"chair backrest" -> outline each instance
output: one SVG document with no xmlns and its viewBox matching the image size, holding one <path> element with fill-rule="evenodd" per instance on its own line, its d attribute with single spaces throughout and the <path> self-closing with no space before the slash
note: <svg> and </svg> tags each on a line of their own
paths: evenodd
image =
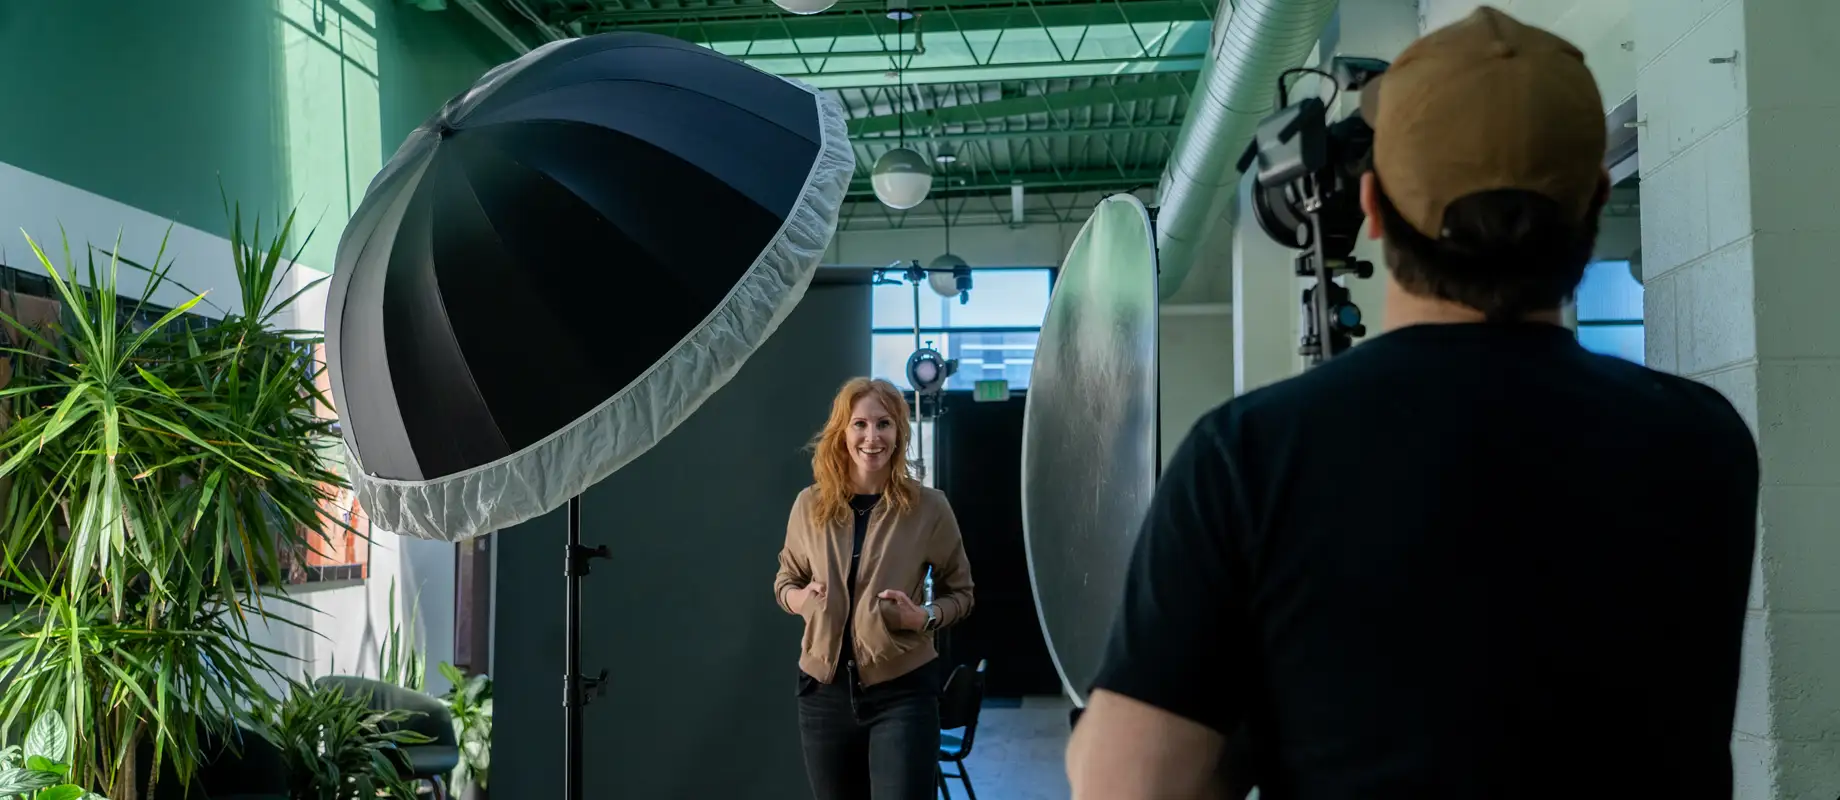
<svg viewBox="0 0 1840 800">
<path fill-rule="evenodd" d="M 960 665 L 954 668 L 942 693 L 940 710 L 941 728 L 945 730 L 964 728 L 963 745 L 967 755 L 972 747 L 985 689 L 987 660 L 981 660 L 974 669 L 968 665 Z"/>
</svg>

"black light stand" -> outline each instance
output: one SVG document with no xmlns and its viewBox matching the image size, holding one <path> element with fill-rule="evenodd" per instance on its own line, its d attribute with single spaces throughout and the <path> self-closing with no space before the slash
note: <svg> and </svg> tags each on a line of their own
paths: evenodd
<svg viewBox="0 0 1840 800">
<path fill-rule="evenodd" d="M 604 693 L 608 676 L 607 669 L 601 669 L 597 677 L 589 678 L 582 676 L 580 662 L 580 578 L 590 573 L 590 562 L 597 558 L 610 558 L 610 551 L 606 545 L 591 548 L 581 545 L 581 499 L 579 495 L 569 499 L 567 517 L 567 538 L 565 566 L 565 611 L 566 621 L 565 644 L 565 773 L 564 788 L 566 800 L 583 800 L 583 710 L 592 698 Z"/>
<path fill-rule="evenodd" d="M 1354 304 L 1347 288 L 1334 281 L 1339 275 L 1352 274 L 1362 279 L 1371 278 L 1374 268 L 1373 263 L 1348 257 L 1333 258 L 1325 250 L 1322 220 L 1322 203 L 1316 178 L 1308 175 L 1299 182 L 1303 198 L 1302 209 L 1307 220 L 1308 246 L 1295 257 L 1297 277 L 1314 278 L 1317 282 L 1302 292 L 1303 313 L 1306 325 L 1299 352 L 1313 367 L 1353 346 L 1352 338 L 1367 335 L 1360 309 Z"/>
</svg>

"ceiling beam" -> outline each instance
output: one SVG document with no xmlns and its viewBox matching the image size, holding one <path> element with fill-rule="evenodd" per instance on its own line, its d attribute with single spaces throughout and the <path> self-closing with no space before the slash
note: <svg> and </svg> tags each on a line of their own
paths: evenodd
<svg viewBox="0 0 1840 800">
<path fill-rule="evenodd" d="M 1200 54 L 1106 57 L 1020 62 L 994 61 L 988 64 L 911 67 L 897 74 L 889 69 L 826 70 L 821 67 L 814 71 L 800 68 L 796 57 L 751 58 L 746 60 L 778 75 L 803 81 L 819 88 L 868 88 L 901 85 L 971 83 L 1002 81 L 1059 79 L 1116 75 L 1199 72 L 1206 58 Z M 804 57 L 803 62 L 822 61 L 822 57 Z"/>
<path fill-rule="evenodd" d="M 558 23 L 579 22 L 590 31 L 648 31 L 702 43 L 864 36 L 894 36 L 897 24 L 885 16 L 885 0 L 842 0 L 824 14 L 801 16 L 790 15 L 771 4 L 660 9 L 609 9 L 604 11 L 563 13 L 554 16 Z M 958 0 L 950 3 L 915 3 L 925 29 L 935 35 L 1001 29 L 1071 27 L 1112 24 L 1147 24 L 1211 20 L 1214 6 L 1197 0 Z"/>
<path fill-rule="evenodd" d="M 1054 114 L 1093 106 L 1188 95 L 1195 84 L 1194 74 L 1161 75 L 1127 83 L 1110 84 L 1061 92 L 1040 94 L 912 111 L 904 114 L 884 114 L 851 119 L 848 124 L 850 136 L 897 131 L 903 127 L 916 132 L 945 125 L 962 124 L 1042 113 Z"/>
<path fill-rule="evenodd" d="M 1018 182 L 1031 189 L 1084 190 L 1116 189 L 1121 191 L 1154 186 L 1160 179 L 1163 169 L 1159 166 L 1135 168 L 1123 171 L 1111 169 L 1030 172 L 1009 174 L 985 173 L 960 184 L 956 183 L 949 187 L 952 196 L 1010 191 L 1011 186 Z M 853 197 L 873 196 L 873 189 L 868 178 L 859 178 L 851 182 L 849 195 Z"/>
<path fill-rule="evenodd" d="M 1014 129 L 930 134 L 923 137 L 926 141 L 935 142 L 992 141 L 1028 139 L 1052 139 L 1079 136 L 1100 136 L 1146 134 L 1174 134 L 1180 131 L 1180 124 L 1145 124 L 1141 125 L 1117 125 L 1039 129 Z M 882 143 L 893 144 L 898 140 L 894 135 L 857 136 L 854 141 L 863 145 Z"/>
</svg>

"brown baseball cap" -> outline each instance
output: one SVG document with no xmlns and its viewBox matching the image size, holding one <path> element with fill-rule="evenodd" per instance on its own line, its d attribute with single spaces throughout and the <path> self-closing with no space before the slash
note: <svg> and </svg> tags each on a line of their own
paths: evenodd
<svg viewBox="0 0 1840 800">
<path fill-rule="evenodd" d="M 1385 194 L 1406 221 L 1429 238 L 1440 238 L 1446 209 L 1452 202 L 1474 193 L 1504 189 L 1526 190 L 1550 197 L 1582 221 L 1599 189 L 1607 143 L 1605 114 L 1598 86 L 1579 49 L 1548 31 L 1525 25 L 1497 9 L 1484 6 L 1462 20 L 1424 36 L 1408 47 L 1381 78 L 1363 90 L 1362 114 L 1375 131 L 1373 165 Z"/>
</svg>

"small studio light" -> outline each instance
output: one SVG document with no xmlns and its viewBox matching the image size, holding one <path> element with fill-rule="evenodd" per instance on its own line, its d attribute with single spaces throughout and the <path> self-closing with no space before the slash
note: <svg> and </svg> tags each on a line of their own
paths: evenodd
<svg viewBox="0 0 1840 800">
<path fill-rule="evenodd" d="M 937 350 L 927 347 L 915 351 L 908 360 L 906 372 L 910 386 L 920 395 L 936 395 L 942 390 L 947 379 L 956 371 L 957 363 L 946 359 Z"/>
</svg>

